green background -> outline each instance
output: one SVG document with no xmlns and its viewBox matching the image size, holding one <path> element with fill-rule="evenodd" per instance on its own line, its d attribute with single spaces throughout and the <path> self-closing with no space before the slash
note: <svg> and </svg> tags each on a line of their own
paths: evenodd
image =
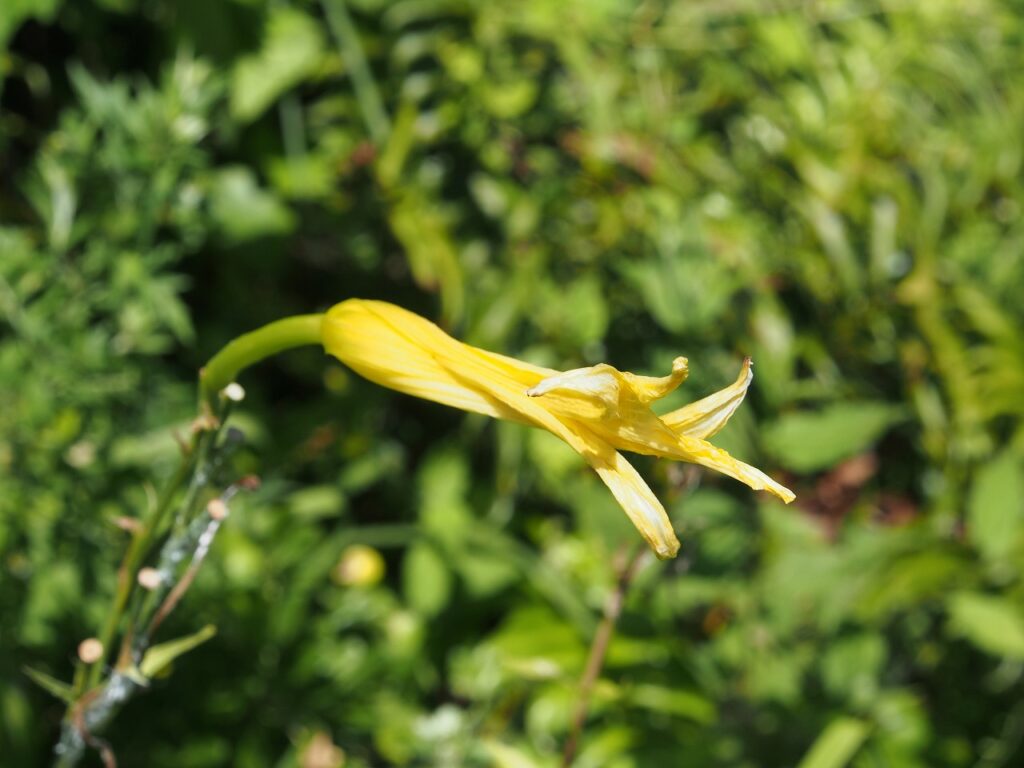
<svg viewBox="0 0 1024 768">
<path fill-rule="evenodd" d="M 127 538 L 114 518 L 141 515 L 177 456 L 173 436 L 194 414 L 196 369 L 226 341 L 263 323 L 358 296 L 396 301 L 476 345 L 564 369 L 608 361 L 620 369 L 661 375 L 683 353 L 694 371 L 672 406 L 731 383 L 745 354 L 754 355 L 756 378 L 746 403 L 715 442 L 794 488 L 799 501 L 787 508 L 728 479 L 664 462 L 636 461 L 681 530 L 678 560 L 644 563 L 630 590 L 594 696 L 576 767 L 1000 767 L 1024 762 L 1024 336 L 1024 9 L 1009 0 L 679 1 L 555 0 L 5 0 L 0 7 L 0 763 L 45 766 L 64 708 L 24 676 L 24 665 L 70 680 L 76 645 L 100 626 Z M 225 476 L 259 473 L 263 488 L 238 501 L 192 591 L 161 632 L 166 640 L 215 623 L 219 632 L 128 706 L 107 733 L 122 766 L 314 766 L 308 745 L 318 734 L 343 748 L 347 766 L 558 766 L 590 640 L 615 581 L 615 561 L 639 539 L 598 479 L 555 437 L 380 390 L 311 349 L 286 353 L 244 375 L 248 397 L 234 422 L 248 437 Z M 370 545 L 384 557 L 384 578 L 352 585 L 338 566 L 353 542 Z"/>
</svg>

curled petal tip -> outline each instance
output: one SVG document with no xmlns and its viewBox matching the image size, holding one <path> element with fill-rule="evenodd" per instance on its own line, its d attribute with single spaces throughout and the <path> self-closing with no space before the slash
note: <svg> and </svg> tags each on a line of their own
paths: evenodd
<svg viewBox="0 0 1024 768">
<path fill-rule="evenodd" d="M 652 545 L 652 548 L 657 558 L 661 560 L 665 560 L 675 558 L 681 546 L 677 540 L 670 543 Z"/>
</svg>

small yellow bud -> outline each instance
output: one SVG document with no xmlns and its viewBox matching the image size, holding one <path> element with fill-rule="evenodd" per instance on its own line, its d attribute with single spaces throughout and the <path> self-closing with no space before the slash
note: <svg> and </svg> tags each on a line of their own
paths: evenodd
<svg viewBox="0 0 1024 768">
<path fill-rule="evenodd" d="M 332 576 L 335 582 L 343 586 L 371 586 L 380 582 L 385 572 L 385 565 L 382 555 L 375 549 L 365 545 L 353 545 L 346 548 L 332 572 Z"/>
</svg>

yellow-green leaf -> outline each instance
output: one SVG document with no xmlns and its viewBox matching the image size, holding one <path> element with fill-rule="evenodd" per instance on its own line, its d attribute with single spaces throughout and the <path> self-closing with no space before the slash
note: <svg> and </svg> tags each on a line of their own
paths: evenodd
<svg viewBox="0 0 1024 768">
<path fill-rule="evenodd" d="M 325 47 L 323 34 L 319 24 L 308 15 L 292 8 L 283 7 L 272 10 L 268 19 L 262 48 L 257 54 L 240 59 L 232 75 L 230 101 L 232 114 L 243 122 L 257 117 L 281 95 L 315 71 L 321 63 Z"/>
<path fill-rule="evenodd" d="M 799 764 L 798 768 L 842 768 L 848 764 L 865 741 L 869 732 L 869 724 L 853 718 L 843 717 L 831 722 L 820 735 Z"/>
<path fill-rule="evenodd" d="M 72 686 L 38 670 L 25 666 L 23 671 L 29 678 L 47 692 L 64 702 L 71 703 L 73 699 L 73 691 Z"/>
<path fill-rule="evenodd" d="M 809 472 L 825 469 L 868 448 L 882 436 L 893 424 L 904 416 L 899 408 L 886 403 L 873 402 L 835 404 L 817 412 L 795 413 L 782 417 L 765 431 L 766 448 L 787 468 L 799 472 Z"/>
<path fill-rule="evenodd" d="M 207 625 L 194 634 L 171 641 L 153 646 L 146 652 L 139 666 L 139 670 L 145 678 L 152 678 L 160 673 L 178 657 L 192 650 L 216 634 L 216 627 L 212 625 Z"/>
<path fill-rule="evenodd" d="M 1024 660 L 1024 616 L 1019 608 L 1005 598 L 970 592 L 958 592 L 951 596 L 948 603 L 951 629 L 981 650 L 996 655 Z"/>
<path fill-rule="evenodd" d="M 1024 476 L 1021 463 L 1014 452 L 1007 450 L 980 469 L 973 484 L 968 507 L 969 536 L 975 546 L 985 558 L 990 560 L 1005 559 L 1014 548 L 1024 522 Z"/>
</svg>

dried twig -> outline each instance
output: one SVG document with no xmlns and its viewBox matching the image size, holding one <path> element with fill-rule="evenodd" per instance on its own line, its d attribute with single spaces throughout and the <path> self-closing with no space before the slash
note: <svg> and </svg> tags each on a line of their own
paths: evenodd
<svg viewBox="0 0 1024 768">
<path fill-rule="evenodd" d="M 586 665 L 579 683 L 579 696 L 568 736 L 565 743 L 561 764 L 562 768 L 568 768 L 573 764 L 589 706 L 591 693 L 602 669 L 612 635 L 623 606 L 627 592 L 648 551 L 641 546 L 634 546 L 630 552 L 624 545 L 616 555 L 616 584 L 605 605 L 603 616 L 592 641 Z"/>
</svg>

